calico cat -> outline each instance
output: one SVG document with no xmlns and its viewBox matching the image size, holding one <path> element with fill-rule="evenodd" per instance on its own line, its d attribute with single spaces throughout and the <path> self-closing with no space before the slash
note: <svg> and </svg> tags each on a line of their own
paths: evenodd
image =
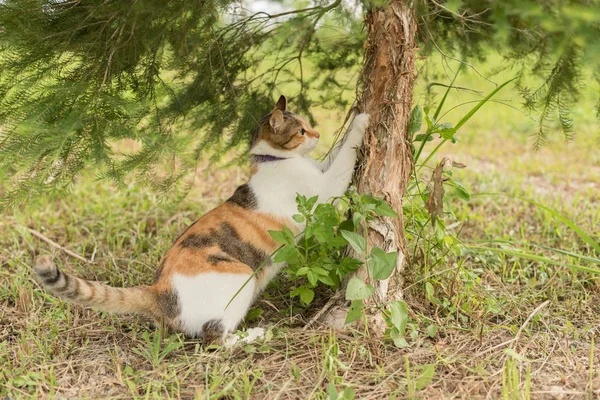
<svg viewBox="0 0 600 400">
<path fill-rule="evenodd" d="M 356 116 L 343 142 L 326 161 L 320 162 L 304 156 L 317 146 L 320 134 L 303 118 L 286 110 L 286 98 L 281 96 L 272 112 L 263 117 L 253 135 L 250 153 L 253 157 L 250 180 L 239 187 L 227 201 L 204 215 L 185 230 L 162 258 L 153 285 L 128 288 L 116 288 L 72 276 L 59 270 L 48 256 L 38 257 L 34 270 L 42 284 L 54 294 L 74 303 L 113 313 L 139 313 L 151 318 L 160 324 L 194 337 L 202 337 L 204 344 L 220 342 L 233 332 L 246 314 L 253 301 L 282 267 L 282 263 L 271 262 L 270 255 L 279 247 L 267 231 L 288 228 L 297 234 L 305 227 L 291 218 L 297 213 L 296 198 L 297 193 L 310 197 L 318 195 L 319 201 L 323 202 L 334 196 L 342 196 L 348 187 L 356 160 L 356 150 L 361 144 L 370 118 L 365 113 Z M 264 264 L 258 273 L 236 294 L 260 265 Z"/>
</svg>

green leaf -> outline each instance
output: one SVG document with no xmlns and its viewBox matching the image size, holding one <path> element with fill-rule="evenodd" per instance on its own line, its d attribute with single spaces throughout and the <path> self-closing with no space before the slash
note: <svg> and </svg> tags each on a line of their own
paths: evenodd
<svg viewBox="0 0 600 400">
<path fill-rule="evenodd" d="M 456 133 L 456 129 L 452 127 L 447 127 L 440 129 L 439 132 L 442 138 L 448 140 L 452 139 L 455 133 Z"/>
<path fill-rule="evenodd" d="M 435 125 L 435 116 L 433 119 L 426 110 L 424 114 L 424 117 L 428 127 L 427 131 L 429 132 Z"/>
<path fill-rule="evenodd" d="M 306 200 L 305 206 L 307 210 L 307 211 L 311 211 L 318 199 L 318 196 L 314 196 Z"/>
<path fill-rule="evenodd" d="M 297 222 L 297 223 L 301 223 L 305 222 L 305 217 L 303 215 L 299 214 L 296 214 L 292 216 L 293 220 Z"/>
<path fill-rule="evenodd" d="M 366 242 L 365 238 L 360 235 L 356 233 L 344 230 L 339 231 L 344 239 L 346 239 L 352 248 L 358 253 L 363 254 L 366 249 Z"/>
<path fill-rule="evenodd" d="M 390 320 L 393 327 L 395 327 L 400 335 L 405 336 L 405 332 L 408 319 L 408 308 L 406 302 L 401 300 L 390 303 Z"/>
<path fill-rule="evenodd" d="M 314 273 L 320 276 L 323 275 L 328 275 L 328 271 L 320 267 L 313 267 L 312 270 Z"/>
<path fill-rule="evenodd" d="M 352 220 L 353 226 L 357 227 L 361 224 L 359 223 L 365 219 L 365 218 L 363 214 L 359 212 L 354 212 L 352 216 Z"/>
<path fill-rule="evenodd" d="M 332 379 L 328 387 L 328 396 L 329 400 L 337 400 L 338 398 L 338 394 L 334 383 Z"/>
<path fill-rule="evenodd" d="M 395 346 L 399 348 L 404 348 L 409 346 L 408 342 L 406 340 L 405 336 L 400 334 L 396 329 L 392 329 L 390 333 L 390 337 L 393 341 Z"/>
<path fill-rule="evenodd" d="M 434 139 L 432 135 L 428 133 L 424 133 L 426 134 L 419 134 L 415 136 L 414 141 L 417 142 L 428 141 L 426 142 L 433 141 L 433 139 Z"/>
<path fill-rule="evenodd" d="M 310 271 L 306 274 L 308 280 L 312 286 L 316 286 L 318 280 L 318 276 L 316 275 L 311 271 Z"/>
<path fill-rule="evenodd" d="M 277 262 L 282 262 L 297 258 L 296 250 L 295 246 L 290 244 L 288 244 L 278 250 L 274 257 L 274 261 Z M 276 231 L 271 231 L 274 232 L 278 232 Z"/>
<path fill-rule="evenodd" d="M 320 243 L 328 243 L 332 238 L 333 240 L 333 231 L 332 226 L 327 227 L 326 223 L 323 223 L 323 224 L 317 227 L 314 231 L 314 238 Z"/>
<path fill-rule="evenodd" d="M 354 400 L 355 398 L 355 393 L 352 387 L 348 386 L 343 390 L 342 395 L 343 400 Z"/>
<path fill-rule="evenodd" d="M 286 227 L 285 226 L 283 231 L 269 230 L 268 232 L 270 235 L 276 242 L 286 244 L 290 244 L 290 245 L 294 243 L 293 233 Z"/>
<path fill-rule="evenodd" d="M 420 105 L 417 104 L 413 109 L 411 112 L 409 126 L 409 135 L 411 136 L 415 133 L 419 131 L 421 128 L 423 116 L 423 111 Z"/>
<path fill-rule="evenodd" d="M 524 362 L 531 362 L 527 358 L 515 351 L 514 349 L 510 348 L 506 348 L 505 350 L 504 348 L 504 353 L 519 361 Z"/>
<path fill-rule="evenodd" d="M 304 237 L 305 239 L 309 239 L 313 237 L 314 235 L 314 231 L 315 227 L 311 224 L 309 224 L 306 228 L 304 232 Z"/>
<path fill-rule="evenodd" d="M 443 239 L 443 243 L 449 248 L 458 244 L 458 239 L 455 237 L 451 235 L 445 235 Z"/>
<path fill-rule="evenodd" d="M 374 247 L 371 251 L 368 264 L 369 270 L 373 279 L 382 280 L 389 278 L 395 268 L 398 256 L 398 252 L 393 252 L 387 253 L 378 247 Z"/>
<path fill-rule="evenodd" d="M 298 293 L 302 304 L 306 306 L 310 304 L 314 298 L 314 291 L 306 287 L 301 287 L 299 288 L 298 289 Z"/>
<path fill-rule="evenodd" d="M 286 237 L 292 244 L 295 243 L 294 235 L 292 231 L 286 226 L 284 226 L 283 229 L 283 231 Z"/>
<path fill-rule="evenodd" d="M 343 220 L 339 225 L 339 229 L 341 230 L 354 231 L 355 229 L 354 224 L 352 220 Z"/>
<path fill-rule="evenodd" d="M 328 275 L 325 276 L 321 275 L 318 278 L 319 281 L 331 287 L 337 287 L 337 283 Z"/>
<path fill-rule="evenodd" d="M 348 243 L 343 237 L 339 236 L 335 236 L 330 240 L 326 243 L 330 246 L 336 248 L 343 247 L 347 246 Z"/>
<path fill-rule="evenodd" d="M 374 212 L 378 215 L 383 216 L 394 217 L 394 218 L 398 217 L 398 214 L 384 201 L 381 202 L 381 203 L 376 206 Z"/>
<path fill-rule="evenodd" d="M 432 324 L 427 327 L 427 334 L 430 338 L 434 338 L 436 336 L 438 329 L 436 325 Z"/>
<path fill-rule="evenodd" d="M 433 118 L 436 119 L 438 118 L 442 110 L 444 104 L 450 91 L 454 86 L 454 83 L 457 78 L 460 71 L 464 63 L 460 63 L 452 80 L 449 85 L 446 86 L 446 90 L 442 99 L 438 105 L 438 106 L 434 114 Z"/>
<path fill-rule="evenodd" d="M 415 386 L 416 390 L 421 390 L 425 388 L 432 381 L 435 374 L 435 364 L 426 364 L 421 367 L 421 371 L 419 375 L 415 381 Z"/>
<path fill-rule="evenodd" d="M 361 317 L 363 308 L 363 304 L 362 300 L 353 300 L 349 308 L 345 322 L 345 325 L 349 324 L 357 320 Z"/>
<path fill-rule="evenodd" d="M 449 179 L 445 182 L 455 188 L 457 196 L 462 199 L 466 201 L 470 201 L 471 195 L 467 189 L 461 184 L 458 182 L 451 179 Z"/>
<path fill-rule="evenodd" d="M 299 205 L 304 206 L 306 203 L 306 197 L 304 195 L 298 194 L 297 193 L 296 199 L 296 203 Z"/>
<path fill-rule="evenodd" d="M 336 270 L 336 272 L 342 273 L 340 274 L 339 275 L 342 279 L 344 274 L 345 275 L 356 270 L 362 265 L 363 265 L 363 261 L 361 260 L 350 257 L 345 257 L 341 262 Z"/>
<path fill-rule="evenodd" d="M 433 301 L 435 291 L 433 286 L 430 282 L 426 282 L 425 285 L 426 298 L 430 301 Z"/>
<path fill-rule="evenodd" d="M 258 319 L 264 312 L 264 310 L 260 308 L 252 308 L 247 314 L 245 318 L 246 321 L 252 321 Z"/>
<path fill-rule="evenodd" d="M 373 286 L 367 284 L 357 277 L 352 277 L 348 283 L 346 290 L 346 300 L 362 300 L 367 298 L 371 296 L 374 292 Z"/>
</svg>

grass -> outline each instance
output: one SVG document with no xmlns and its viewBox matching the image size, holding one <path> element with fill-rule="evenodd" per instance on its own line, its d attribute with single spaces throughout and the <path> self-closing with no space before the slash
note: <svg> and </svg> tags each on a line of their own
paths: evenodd
<svg viewBox="0 0 600 400">
<path fill-rule="evenodd" d="M 598 258 L 592 247 L 550 212 L 514 197 L 530 198 L 569 218 L 596 241 L 600 241 L 600 186 L 599 127 L 584 103 L 575 111 L 581 131 L 571 143 L 554 136 L 548 146 L 534 153 L 526 139 L 532 122 L 514 109 L 486 105 L 458 132 L 459 145 L 446 144 L 434 159 L 447 156 L 468 166 L 453 175 L 473 193 L 503 193 L 507 196 L 474 196 L 468 203 L 448 192 L 446 208 L 456 215 L 458 223 L 450 228 L 466 246 L 492 247 L 502 241 L 543 258 L 526 259 L 509 252 L 468 252 L 436 261 L 415 251 L 407 280 L 406 299 L 409 307 L 408 348 L 398 349 L 393 344 L 358 331 L 334 332 L 319 326 L 301 329 L 332 293 L 323 292 L 307 310 L 288 297 L 290 284 L 283 276 L 275 281 L 253 307 L 243 326 L 261 326 L 269 328 L 266 341 L 229 349 L 202 349 L 198 341 L 176 335 L 168 336 L 138 317 L 109 315 L 70 305 L 45 293 L 32 276 L 32 259 L 39 254 L 52 253 L 60 266 L 81 276 L 119 286 L 150 284 L 159 258 L 186 225 L 230 195 L 248 177 L 247 169 L 234 167 L 225 170 L 206 164 L 200 167 L 191 193 L 178 205 L 163 203 L 153 193 L 132 187 L 118 191 L 106 182 L 95 181 L 92 174 L 81 176 L 71 195 L 61 201 L 42 201 L 32 211 L 20 210 L 0 216 L 0 397 L 17 398 L 39 397 L 256 399 L 447 398 L 594 398 L 600 395 L 600 368 L 594 342 L 600 325 L 600 277 L 564 268 L 565 264 L 597 265 L 566 253 Z M 37 239 L 27 228 L 35 230 L 94 263 L 84 263 Z M 480 84 L 472 73 L 458 78 L 457 85 L 473 87 Z M 330 122 L 342 116 L 317 109 L 316 119 Z M 471 100 L 463 93 L 450 92 L 449 105 Z M 500 93 L 506 99 L 517 98 L 511 88 Z M 438 143 L 427 144 L 424 155 Z M 452 122 L 453 113 L 443 118 Z"/>
</svg>

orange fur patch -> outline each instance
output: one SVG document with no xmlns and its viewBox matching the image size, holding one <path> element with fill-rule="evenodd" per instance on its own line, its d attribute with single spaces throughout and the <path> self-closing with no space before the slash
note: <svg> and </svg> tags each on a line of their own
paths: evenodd
<svg viewBox="0 0 600 400">
<path fill-rule="evenodd" d="M 290 221 L 267 214 L 245 209 L 234 204 L 224 203 L 206 214 L 189 227 L 176 241 L 165 255 L 155 285 L 157 290 L 169 288 L 172 274 L 177 273 L 188 276 L 192 276 L 213 271 L 217 272 L 243 274 L 252 274 L 253 270 L 250 266 L 233 257 L 221 248 L 219 243 L 212 243 L 211 238 L 223 235 L 223 224 L 230 228 L 237 237 L 231 237 L 234 248 L 241 241 L 245 246 L 249 246 L 267 257 L 277 249 L 278 245 L 269 235 L 268 230 L 282 230 L 284 226 L 289 226 L 294 232 L 293 225 Z M 185 244 L 194 240 L 200 241 L 197 246 L 186 246 Z"/>
</svg>

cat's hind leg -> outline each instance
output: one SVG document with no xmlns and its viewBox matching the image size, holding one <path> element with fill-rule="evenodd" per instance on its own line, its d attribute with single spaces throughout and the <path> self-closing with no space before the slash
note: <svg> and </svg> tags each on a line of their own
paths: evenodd
<svg viewBox="0 0 600 400">
<path fill-rule="evenodd" d="M 191 336 L 202 336 L 204 344 L 218 343 L 224 340 L 229 333 L 234 332 L 253 302 L 256 282 L 251 277 L 251 273 L 229 273 L 212 271 L 192 276 L 177 274 L 173 277 L 173 286 L 178 298 L 180 310 L 177 320 L 178 324 L 185 333 Z"/>
</svg>

